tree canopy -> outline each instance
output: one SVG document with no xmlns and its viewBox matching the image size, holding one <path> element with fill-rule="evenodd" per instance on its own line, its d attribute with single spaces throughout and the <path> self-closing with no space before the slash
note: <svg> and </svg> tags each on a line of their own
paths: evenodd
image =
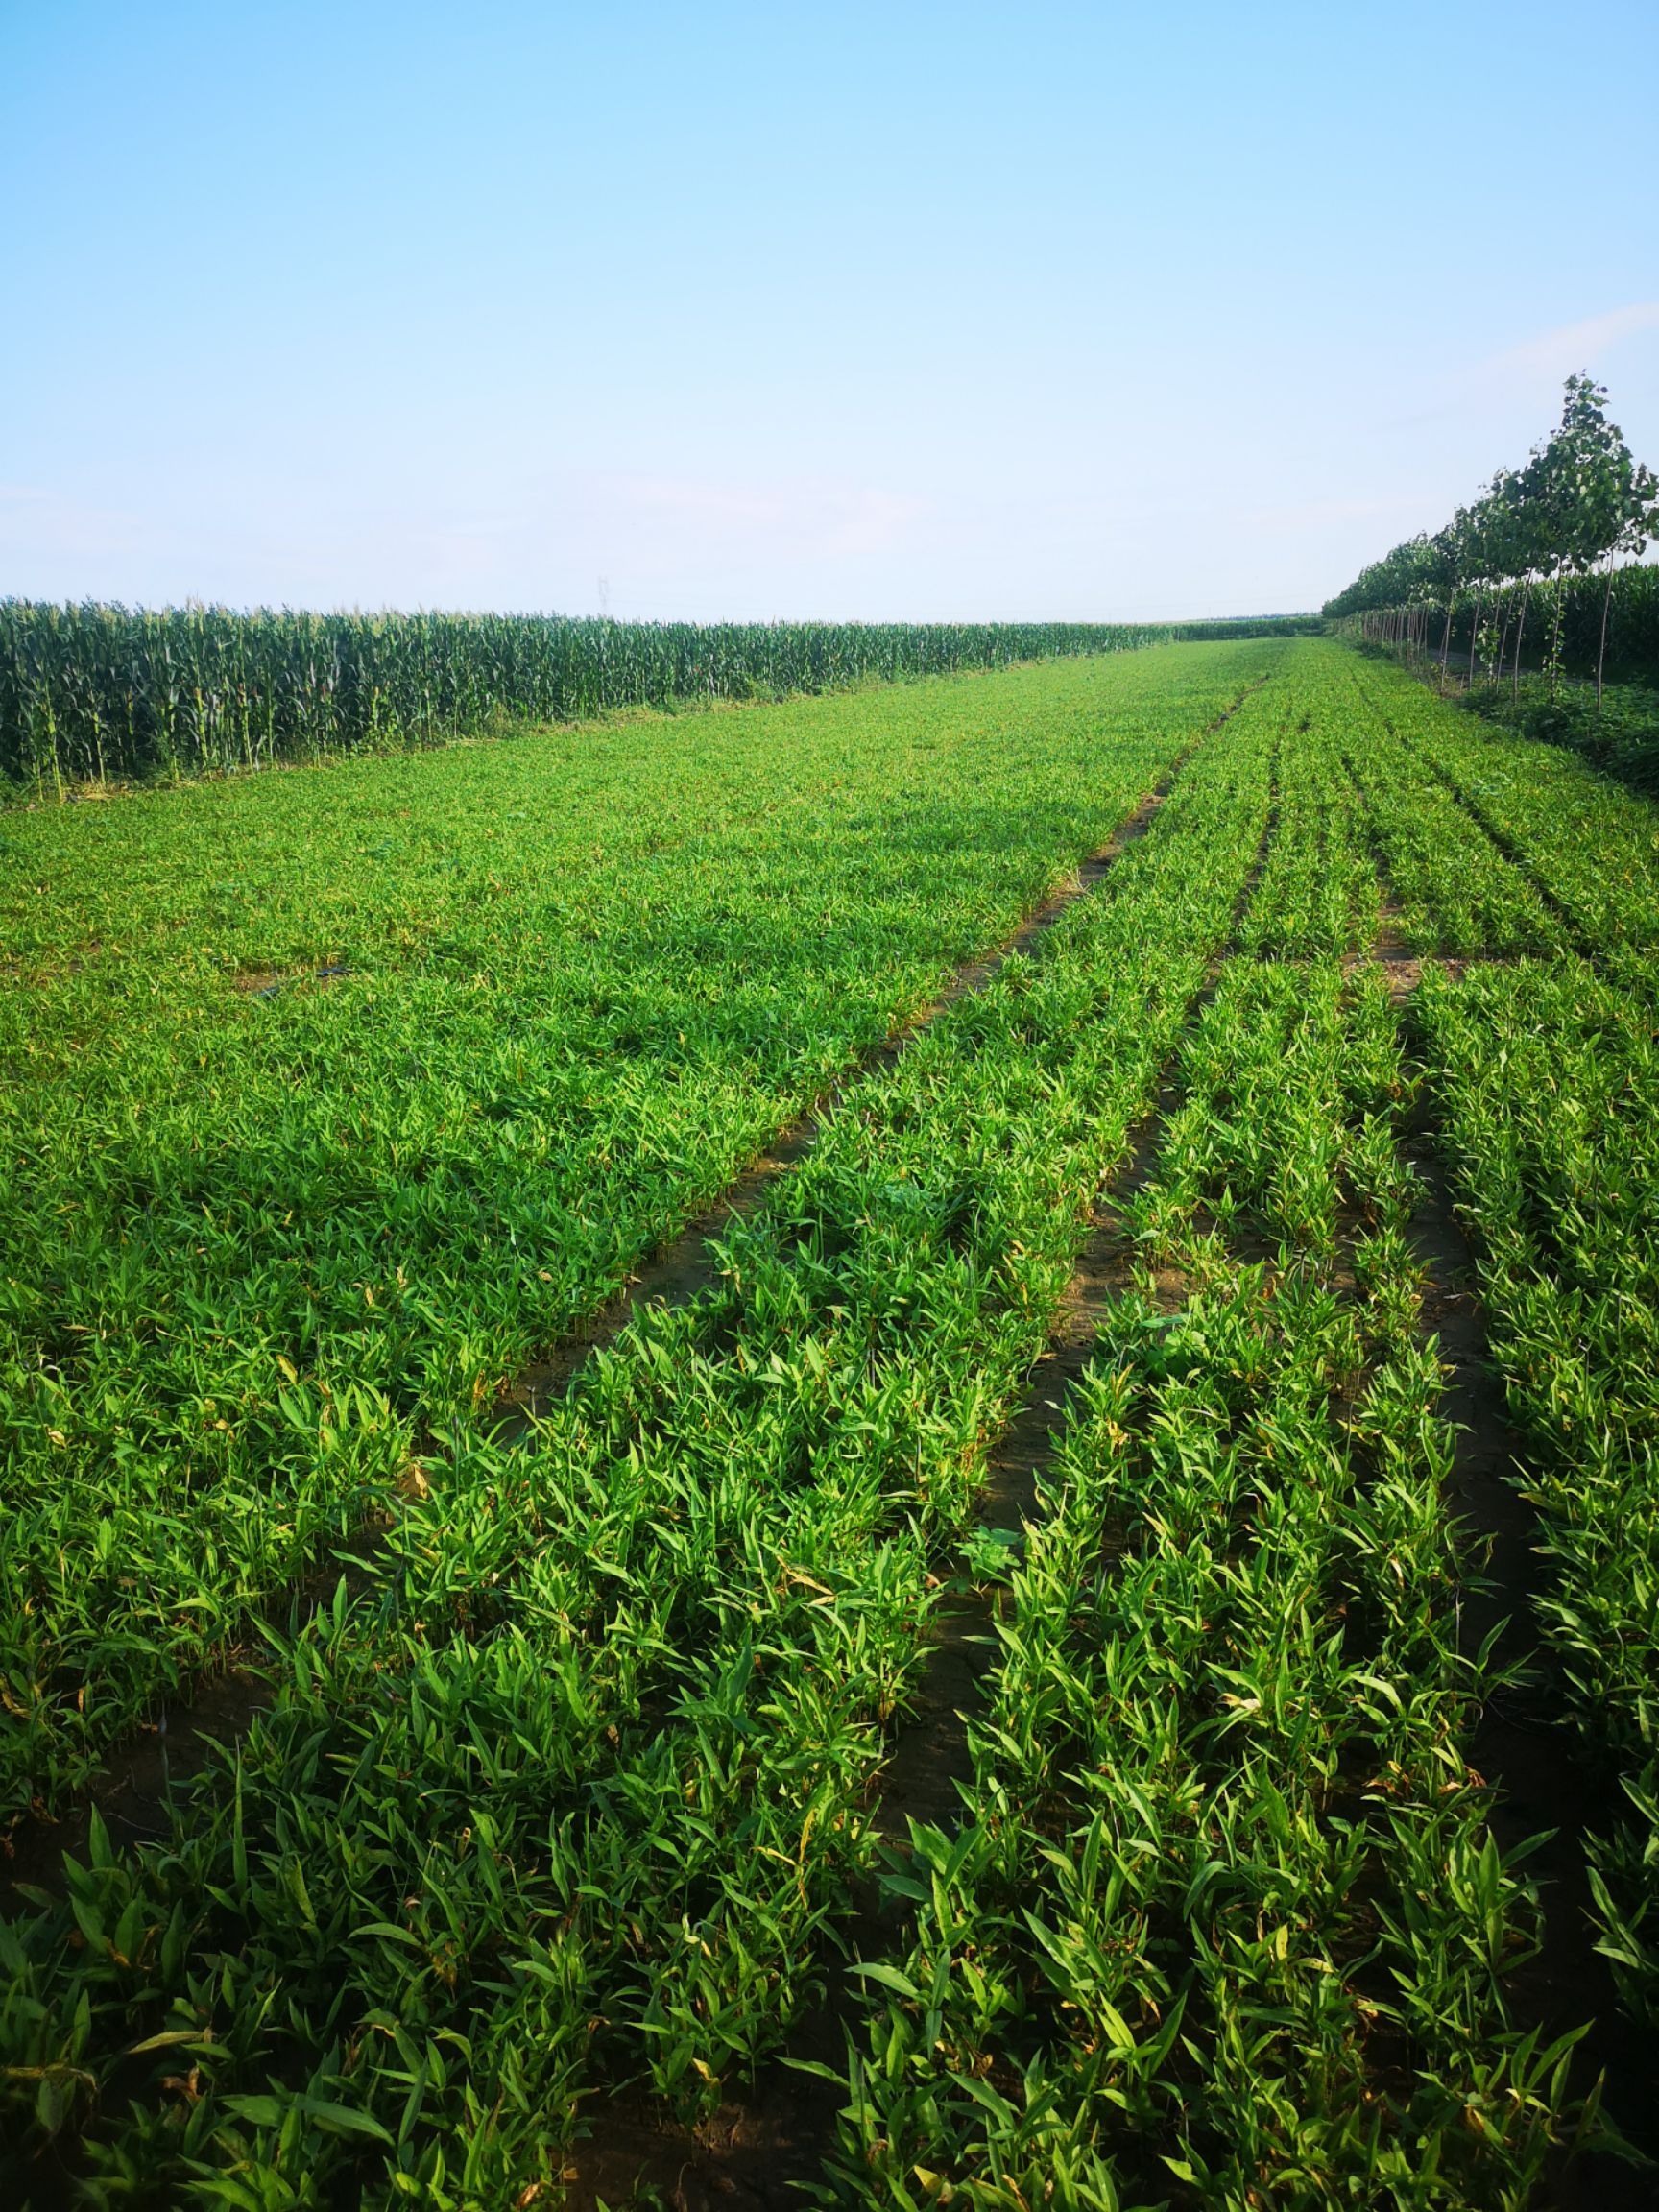
<svg viewBox="0 0 1659 2212">
<path fill-rule="evenodd" d="M 1607 391 L 1586 373 L 1568 377 L 1560 421 L 1548 440 L 1534 446 L 1523 468 L 1499 469 L 1473 501 L 1431 536 L 1421 532 L 1369 565 L 1322 610 L 1329 619 L 1377 610 L 1446 604 L 1460 591 L 1588 572 L 1599 563 L 1636 557 L 1659 532 L 1659 482 L 1646 466 L 1635 461 L 1621 430 L 1606 415 Z"/>
</svg>

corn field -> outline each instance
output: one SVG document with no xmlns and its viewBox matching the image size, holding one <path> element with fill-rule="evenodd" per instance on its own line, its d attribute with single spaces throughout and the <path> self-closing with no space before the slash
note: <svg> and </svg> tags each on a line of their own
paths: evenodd
<svg viewBox="0 0 1659 2212">
<path fill-rule="evenodd" d="M 195 607 L 160 610 L 0 601 L 0 774 L 44 790 L 82 781 L 247 768 L 337 753 L 437 742 L 516 720 L 568 720 L 625 706 L 669 707 L 681 701 L 763 697 L 1137 647 L 1173 637 L 1172 625 L 1015 624 L 743 624 L 636 623 L 545 615 L 439 613 L 317 613 Z"/>
</svg>

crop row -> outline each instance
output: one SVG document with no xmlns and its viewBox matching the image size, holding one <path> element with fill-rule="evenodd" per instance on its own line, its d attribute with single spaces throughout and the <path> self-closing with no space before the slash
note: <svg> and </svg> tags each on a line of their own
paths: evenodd
<svg viewBox="0 0 1659 2212">
<path fill-rule="evenodd" d="M 1137 660 L 1015 673 L 971 688 L 944 685 L 800 706 L 739 750 L 693 748 L 660 762 L 637 740 L 572 779 L 561 749 L 362 764 L 233 790 L 198 788 L 29 823 L 28 865 L 12 902 L 29 966 L 0 997 L 5 1184 L 0 1189 L 0 1415 L 7 1531 L 0 1545 L 0 1676 L 12 1723 L 0 1747 L 0 1825 L 33 1802 L 54 1810 L 119 1734 L 245 1634 L 251 1611 L 397 1501 L 432 1429 L 487 1409 L 511 1375 L 598 1307 L 830 1080 L 926 1002 L 959 960 L 998 940 L 1093 848 L 1277 647 L 1214 648 L 1160 686 Z M 236 879 L 235 916 L 199 879 L 210 868 Z"/>
<path fill-rule="evenodd" d="M 1301 716 L 1279 775 L 1275 843 L 1240 943 L 1297 955 L 1293 965 L 1234 962 L 1181 1054 L 1153 1174 L 1129 1214 L 1140 1287 L 1112 1305 L 1009 1579 L 988 1715 L 972 1732 L 974 1774 L 958 1827 L 913 1828 L 909 1849 L 885 1855 L 884 1887 L 911 1939 L 854 1966 L 868 1994 L 835 2162 L 847 2200 L 910 2212 L 940 2202 L 1111 2212 L 1121 2204 L 1359 2203 L 1504 2207 L 1526 2203 L 1577 2122 L 1565 2081 L 1571 2040 L 1549 2048 L 1512 2012 L 1511 1983 L 1537 1942 L 1536 1905 L 1487 1832 L 1487 1792 L 1465 1752 L 1484 1686 L 1481 1654 L 1461 1647 L 1459 1597 L 1472 1568 L 1446 1492 L 1455 1458 L 1412 1228 L 1422 1190 L 1403 1147 L 1418 1084 L 1384 980 L 1363 965 L 1346 985 L 1334 958 L 1359 914 L 1375 818 L 1358 811 L 1340 763 L 1365 720 L 1330 662 L 1288 686 Z"/>
<path fill-rule="evenodd" d="M 1572 960 L 1552 969 L 1482 974 L 1425 986 L 1417 1015 L 1460 1198 L 1477 1238 L 1492 1343 L 1527 1452 L 1528 1480 L 1548 1570 L 1539 1606 L 1544 1642 L 1557 1661 L 1554 1678 L 1594 1775 L 1607 1786 L 1608 1823 L 1592 1847 L 1602 1940 L 1632 2013 L 1648 2028 L 1659 2022 L 1659 1756 L 1654 1703 L 1659 1659 L 1659 1044 L 1647 1006 Z"/>
<path fill-rule="evenodd" d="M 1329 688 L 1303 671 L 1291 693 L 1291 723 L 1281 741 L 1281 773 L 1276 785 L 1275 833 L 1238 934 L 1239 950 L 1261 959 L 1342 953 L 1372 939 L 1377 902 L 1377 878 L 1362 830 L 1364 808 L 1338 753 L 1309 736 L 1310 722 L 1329 719 Z"/>
<path fill-rule="evenodd" d="M 1659 990 L 1659 845 L 1650 805 L 1575 761 L 1495 731 L 1479 732 L 1408 681 L 1368 664 L 1360 683 L 1387 724 L 1392 774 L 1423 806 L 1436 784 L 1464 810 L 1460 843 L 1500 841 L 1549 917 L 1548 962 L 1472 971 L 1459 979 L 1431 971 L 1414 1006 L 1413 1026 L 1459 1202 L 1474 1238 L 1491 1344 L 1527 1455 L 1527 1483 L 1548 1569 L 1536 1622 L 1581 1759 L 1606 1808 L 1589 1843 L 1600 1938 L 1632 2016 L 1647 2026 L 1659 2019 L 1659 1754 L 1652 1698 L 1659 1646 L 1659 1405 L 1651 1381 L 1659 1358 L 1659 1046 L 1651 1012 Z"/>
<path fill-rule="evenodd" d="M 1325 718 L 1341 764 L 1336 776 L 1363 804 L 1376 856 L 1386 877 L 1402 935 L 1413 951 L 1459 956 L 1556 957 L 1575 947 L 1634 987 L 1642 987 L 1659 945 L 1659 854 L 1652 805 L 1573 758 L 1463 716 L 1402 673 L 1324 643 L 1298 647 L 1297 694 L 1326 701 Z M 1306 776 L 1332 775 L 1329 756 L 1317 748 L 1299 763 Z"/>
<path fill-rule="evenodd" d="M 1555 954 L 1566 945 L 1560 922 L 1436 773 L 1435 756 L 1402 741 L 1357 675 L 1351 679 L 1352 733 L 1345 742 L 1345 756 L 1371 820 L 1377 858 L 1389 891 L 1401 938 L 1413 951 L 1459 956 Z M 1390 697 L 1387 711 L 1397 713 L 1397 703 Z"/>
<path fill-rule="evenodd" d="M 1455 799 L 1461 824 L 1448 821 L 1447 861 L 1424 898 L 1418 943 L 1454 940 L 1463 912 L 1449 875 L 1482 880 L 1503 852 L 1530 902 L 1530 957 L 1457 973 L 1428 966 L 1410 1016 L 1413 1051 L 1475 1254 L 1490 1345 L 1525 1451 L 1524 1494 L 1535 1517 L 1545 1574 L 1531 1610 L 1545 1658 L 1534 1693 L 1555 1708 L 1562 1758 L 1575 1761 L 1598 1805 L 1587 1839 L 1599 1937 L 1630 2015 L 1645 2028 L 1659 2018 L 1659 1772 L 1652 1706 L 1659 1600 L 1659 1400 L 1651 1385 L 1659 1341 L 1659 1154 L 1653 1136 L 1659 1094 L 1653 1006 L 1659 994 L 1659 848 L 1652 806 L 1570 759 L 1470 724 L 1406 679 L 1367 663 L 1356 678 L 1387 734 L 1369 743 L 1364 766 L 1388 816 Z M 1397 829 L 1389 857 L 1409 849 L 1410 833 Z"/>
<path fill-rule="evenodd" d="M 1358 680 L 1384 716 L 1391 734 L 1414 757 L 1419 777 L 1439 781 L 1513 858 L 1560 918 L 1552 942 L 1572 940 L 1628 982 L 1641 984 L 1659 947 L 1659 842 L 1654 833 L 1654 805 L 1568 757 L 1496 728 L 1479 729 L 1409 682 L 1366 665 Z"/>
<path fill-rule="evenodd" d="M 1520 1989 L 1540 1928 L 1523 1866 L 1499 1855 L 1467 1746 L 1490 1682 L 1461 1625 L 1481 1530 L 1456 1530 L 1447 1491 L 1454 1460 L 1412 1227 L 1421 1193 L 1402 1144 L 1416 1095 L 1431 1098 L 1479 1246 L 1494 1345 L 1532 1454 L 1529 1487 L 1551 1573 L 1539 1611 L 1581 1740 L 1630 1809 L 1590 1842 L 1602 1941 L 1638 2020 L 1659 2019 L 1659 1777 L 1652 1734 L 1656 1329 L 1653 969 L 1639 956 L 1651 821 L 1579 769 L 1535 802 L 1516 763 L 1448 746 L 1433 715 L 1410 729 L 1394 693 L 1304 650 L 1287 688 L 1304 714 L 1282 761 L 1273 852 L 1240 941 L 1298 966 L 1231 970 L 1183 1057 L 1183 1101 L 1165 1120 L 1160 1169 L 1135 1210 L 1143 1297 L 1118 1302 L 1023 1543 L 998 1631 L 1002 1656 L 960 1828 L 917 1831 L 884 1874 L 914 1938 L 854 1967 L 872 2001 L 849 2079 L 837 2169 L 851 2200 L 895 2206 L 1351 2201 L 1506 2206 L 1534 2201 L 1585 2119 L 1566 2085 L 1572 2035 L 1545 2049 Z M 1415 949 L 1524 956 L 1459 974 L 1433 965 L 1404 1029 L 1377 974 L 1360 967 L 1344 1000 L 1326 953 L 1362 905 L 1372 845 Z M 1636 990 L 1598 982 L 1568 950 L 1566 931 L 1600 928 L 1602 959 Z M 1497 767 L 1507 805 L 1488 834 L 1480 803 Z"/>
<path fill-rule="evenodd" d="M 850 1089 L 802 1166 L 724 1244 L 721 1286 L 681 1309 L 647 1308 L 523 1443 L 509 1448 L 461 1426 L 390 1532 L 368 1591 L 299 1630 L 276 1707 L 252 1727 L 234 1768 L 204 1779 L 161 1845 L 123 1854 L 95 1830 L 93 1860 L 8 1931 L 4 2043 L 14 2119 L 68 2160 L 84 2202 L 111 2203 L 144 2191 L 200 2204 L 306 2204 L 361 2185 L 369 2201 L 505 2204 L 553 2181 L 579 2097 L 636 2074 L 694 2109 L 776 2045 L 822 1981 L 824 1930 L 869 1853 L 866 1797 L 938 1596 L 936 1567 L 969 1513 L 983 1451 L 1040 1348 L 1090 1212 L 1227 924 L 1264 824 L 1276 711 L 1271 685 L 1196 753 L 1148 833 L 1042 943 L 936 1022 L 895 1065 Z"/>
<path fill-rule="evenodd" d="M 1459 1532 L 1413 1218 L 1422 1192 L 1405 1142 L 1426 1100 L 1478 1240 L 1495 1347 L 1529 1447 L 1550 1567 L 1543 1620 L 1575 1727 L 1626 1789 L 1631 1814 L 1596 1845 L 1603 1935 L 1635 2011 L 1654 2006 L 1658 1780 L 1647 1721 L 1658 1548 L 1650 1524 L 1658 1070 L 1639 933 L 1642 824 L 1599 814 L 1585 775 L 1563 799 L 1600 828 L 1593 852 L 1554 834 L 1517 779 L 1497 814 L 1465 753 L 1401 709 L 1387 673 L 1320 643 L 999 678 L 1001 706 L 962 746 L 860 750 L 864 700 L 791 709 L 825 746 L 708 770 L 686 803 L 750 861 L 802 836 L 845 776 L 814 859 L 825 899 L 887 885 L 896 905 L 961 855 L 948 923 L 929 907 L 898 932 L 917 969 L 866 963 L 872 1001 L 919 971 L 1020 879 L 1041 891 L 1247 679 L 1276 671 L 1197 747 L 1154 824 L 1029 957 L 949 1009 L 894 1063 L 849 1086 L 798 1168 L 717 1245 L 716 1286 L 677 1309 L 650 1307 L 511 1443 L 487 1417 L 504 1330 L 464 1387 L 387 1405 L 419 1447 L 376 1558 L 319 1615 L 270 1636 L 275 1700 L 228 1755 L 182 1794 L 159 1843 L 127 1849 L 98 1825 L 65 1895 L 30 1891 L 0 1931 L 1 2193 L 42 2205 L 557 2202 L 567 2150 L 639 2083 L 689 2122 L 742 2092 L 836 1979 L 854 1936 L 856 2033 L 829 2187 L 844 2200 L 926 2204 L 1523 2206 L 1588 2115 L 1530 2020 L 1526 1980 L 1540 1930 L 1526 1867 L 1486 1826 L 1490 1791 L 1468 1764 L 1480 1699 L 1494 1687 L 1462 1607 L 1479 1532 Z M 968 1544 L 974 1573 L 1008 1579 L 962 1818 L 879 1850 L 881 1767 L 921 1676 L 991 1443 L 1043 1369 L 1032 1368 L 1102 1189 L 1174 1050 L 1175 1098 L 1130 1224 L 1138 1289 L 1114 1303 L 1021 1543 Z M 580 856 L 592 812 L 518 849 L 566 871 L 595 928 L 637 949 Z M 1426 962 L 1410 1013 L 1355 953 L 1373 942 L 1381 891 Z M 235 1020 L 344 1005 L 342 984 L 253 1007 L 190 967 L 188 989 Z M 577 931 L 528 950 L 493 1006 L 514 1022 Z M 97 985 L 84 907 L 54 945 L 72 996 Z M 848 990 L 866 938 L 778 975 Z M 836 881 L 844 821 L 873 817 L 857 889 Z M 419 961 L 380 953 L 372 1030 Z M 891 1941 L 852 1902 L 874 1868 Z M 507 966 L 500 915 L 480 918 L 477 951 Z"/>
<path fill-rule="evenodd" d="M 1484 1795 L 1459 1751 L 1480 1678 L 1456 1644 L 1457 1560 L 1442 1494 L 1453 1440 L 1433 1410 L 1439 1370 L 1418 1329 L 1419 1275 L 1407 1236 L 1415 1189 L 1397 1143 L 1407 1083 L 1386 994 L 1366 977 L 1344 1005 L 1335 973 L 1234 969 L 1185 1055 L 1183 1101 L 1166 1125 L 1161 1171 L 1139 1203 L 1145 1287 L 1115 1308 L 1008 1593 L 998 1673 L 961 1833 L 921 1832 L 887 1882 L 916 1909 L 910 1954 L 864 1968 L 880 2000 L 854 2080 L 840 2159 L 857 2200 L 919 2209 L 950 2184 L 986 2207 L 1044 2200 L 1088 2212 L 1156 2200 L 1211 2206 L 1346 2201 L 1496 2206 L 1523 2202 L 1563 2124 L 1560 2049 L 1545 2050 L 1508 2020 L 1503 1986 L 1532 1942 L 1530 1906 L 1486 1833 Z M 1241 1261 L 1235 1238 L 1248 1230 L 1274 1257 Z"/>
</svg>

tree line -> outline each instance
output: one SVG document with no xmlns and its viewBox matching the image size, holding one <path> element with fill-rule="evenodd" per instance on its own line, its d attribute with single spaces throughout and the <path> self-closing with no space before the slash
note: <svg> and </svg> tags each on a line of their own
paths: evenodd
<svg viewBox="0 0 1659 2212">
<path fill-rule="evenodd" d="M 1383 641 L 1428 648 L 1436 617 L 1441 617 L 1440 655 L 1449 656 L 1455 615 L 1467 614 L 1470 678 L 1474 680 L 1478 654 L 1500 683 L 1507 667 L 1516 692 L 1529 618 L 1542 619 L 1551 681 L 1559 669 L 1570 610 L 1582 610 L 1589 580 L 1599 586 L 1599 616 L 1595 637 L 1596 695 L 1599 713 L 1616 580 L 1659 534 L 1659 479 L 1633 457 L 1621 430 L 1606 415 L 1607 390 L 1585 373 L 1569 376 L 1559 424 L 1519 469 L 1500 469 L 1476 497 L 1437 532 L 1417 534 L 1373 564 L 1322 609 L 1327 619 L 1357 618 L 1363 633 Z M 1653 613 L 1650 572 L 1642 571 L 1632 596 L 1645 614 Z"/>
</svg>

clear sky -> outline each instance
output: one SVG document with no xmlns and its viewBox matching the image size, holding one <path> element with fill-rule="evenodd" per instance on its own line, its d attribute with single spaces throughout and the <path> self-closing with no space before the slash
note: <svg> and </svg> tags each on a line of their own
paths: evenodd
<svg viewBox="0 0 1659 2212">
<path fill-rule="evenodd" d="M 0 0 L 0 593 L 161 600 L 560 609 L 632 616 L 1126 618 L 1311 607 L 1412 528 L 1431 526 L 1551 426 L 1568 370 L 1594 369 L 1639 454 L 1659 465 L 1659 5 L 1609 0 L 1593 13 L 1522 0 L 1400 0 L 1395 6 L 956 4 L 578 5 Z"/>
</svg>

